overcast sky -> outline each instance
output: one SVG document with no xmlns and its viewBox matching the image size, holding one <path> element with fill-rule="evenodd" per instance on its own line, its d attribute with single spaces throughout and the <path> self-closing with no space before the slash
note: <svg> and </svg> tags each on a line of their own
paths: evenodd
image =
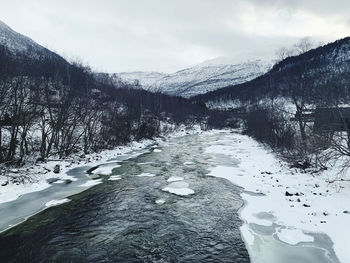
<svg viewBox="0 0 350 263">
<path fill-rule="evenodd" d="M 0 19 L 15 30 L 68 58 L 78 58 L 91 65 L 94 69 L 111 72 L 132 71 L 138 70 L 172 72 L 216 57 L 229 56 L 241 60 L 246 58 L 273 55 L 278 47 L 291 45 L 303 36 L 309 36 L 317 41 L 330 42 L 350 35 L 350 0 L 175 0 L 0 0 Z"/>
</svg>

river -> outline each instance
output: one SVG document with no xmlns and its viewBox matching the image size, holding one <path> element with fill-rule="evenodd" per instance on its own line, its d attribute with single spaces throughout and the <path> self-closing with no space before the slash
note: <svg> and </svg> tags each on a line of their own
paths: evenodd
<svg viewBox="0 0 350 263">
<path fill-rule="evenodd" d="M 244 222 L 240 218 L 239 212 L 243 205 L 241 194 L 245 190 L 224 179 L 208 176 L 209 169 L 218 165 L 239 166 L 239 161 L 222 154 L 208 154 L 205 150 L 208 145 L 212 145 L 220 139 L 221 133 L 190 135 L 171 139 L 142 151 L 134 158 L 111 160 L 107 165 L 115 165 L 111 176 L 102 176 L 102 182 L 84 191 L 69 197 L 71 201 L 58 206 L 51 207 L 29 218 L 24 222 L 0 234 L 0 262 L 250 262 L 249 254 L 241 234 L 240 228 Z M 329 253 L 315 253 L 315 246 L 292 246 L 275 240 L 268 229 L 256 226 L 255 233 L 260 233 L 261 237 L 254 247 L 249 249 L 255 259 L 260 250 L 268 249 L 270 262 L 297 262 L 288 259 L 280 261 L 286 254 L 291 257 L 300 251 L 299 262 L 339 262 L 334 258 L 328 257 L 333 253 L 331 248 L 323 244 L 321 250 Z M 26 195 L 26 197 L 0 206 L 0 212 L 6 214 L 5 219 L 0 219 L 0 225 L 25 215 L 23 207 L 27 207 L 27 213 L 36 212 L 35 200 L 51 200 L 55 191 L 65 192 L 65 196 L 76 191 L 80 184 L 86 183 L 86 171 L 88 167 L 74 169 L 69 173 L 79 179 L 72 184 L 62 184 L 57 188 Z M 293 252 L 282 254 L 283 250 Z"/>
</svg>

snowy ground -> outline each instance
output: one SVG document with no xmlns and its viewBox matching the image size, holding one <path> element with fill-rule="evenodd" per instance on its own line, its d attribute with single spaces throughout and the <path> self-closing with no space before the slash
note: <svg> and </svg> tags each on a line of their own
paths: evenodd
<svg viewBox="0 0 350 263">
<path fill-rule="evenodd" d="M 61 182 L 64 180 L 76 180 L 70 176 L 66 172 L 74 168 L 87 165 L 93 167 L 104 163 L 92 172 L 91 180 L 80 186 L 83 187 L 90 187 L 102 182 L 99 180 L 95 180 L 93 176 L 98 174 L 105 175 L 111 174 L 112 170 L 117 167 L 114 161 L 111 165 L 104 164 L 112 159 L 122 156 L 133 151 L 142 149 L 150 145 L 161 141 L 164 138 L 157 138 L 154 140 L 144 140 L 140 142 L 133 142 L 126 146 L 118 147 L 112 150 L 107 150 L 97 153 L 81 156 L 78 155 L 68 160 L 54 160 L 38 164 L 28 165 L 19 169 L 14 169 L 10 170 L 11 177 L 16 177 L 20 178 L 15 182 L 6 177 L 0 175 L 0 203 L 3 203 L 15 200 L 20 196 L 29 193 L 43 190 L 51 186 L 47 180 L 55 178 Z M 192 127 L 194 128 L 188 129 L 183 127 L 165 136 L 172 138 L 200 132 L 200 128 L 197 126 Z M 60 165 L 60 173 L 53 173 L 55 165 Z M 22 175 L 29 177 L 31 181 L 25 180 L 23 181 L 20 179 Z M 117 180 L 120 178 L 112 177 L 111 180 Z M 155 152 L 162 152 L 158 149 L 154 149 Z M 139 175 L 143 177 L 148 175 Z"/>
<path fill-rule="evenodd" d="M 246 222 L 241 229 L 244 238 L 247 244 L 248 250 L 252 249 L 256 234 L 250 225 L 254 224 L 262 226 L 268 226 L 277 225 L 276 231 L 273 236 L 283 242 L 293 245 L 303 242 L 313 242 L 312 232 L 325 233 L 333 240 L 335 252 L 340 261 L 344 263 L 350 262 L 350 252 L 347 242 L 350 236 L 350 182 L 329 182 L 338 177 L 339 168 L 333 167 L 324 172 L 314 173 L 308 171 L 304 172 L 289 168 L 287 164 L 282 162 L 269 150 L 250 138 L 237 133 L 231 134 L 227 133 L 222 136 L 220 140 L 206 149 L 206 153 L 217 154 L 224 154 L 237 161 L 234 166 L 216 166 L 211 169 L 210 175 L 227 179 L 233 183 L 243 187 L 247 191 L 242 194 L 242 198 L 246 201 L 246 205 L 241 212 L 242 219 Z M 349 174 L 342 174 L 343 178 L 350 177 Z"/>
</svg>

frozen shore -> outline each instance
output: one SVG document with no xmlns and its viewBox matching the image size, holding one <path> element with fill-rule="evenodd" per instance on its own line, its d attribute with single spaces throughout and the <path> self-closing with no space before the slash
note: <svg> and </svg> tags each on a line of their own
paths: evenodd
<svg viewBox="0 0 350 263">
<path fill-rule="evenodd" d="M 331 180 L 338 178 L 340 167 L 335 166 L 325 171 L 314 173 L 310 170 L 305 172 L 290 168 L 287 163 L 280 161 L 273 153 L 251 138 L 237 133 L 223 135 L 220 140 L 206 149 L 206 153 L 217 154 L 223 154 L 237 161 L 235 166 L 218 166 L 212 168 L 209 175 L 226 179 L 246 189 L 242 196 L 246 203 L 245 207 L 241 210 L 241 216 L 245 223 L 241 229 L 249 251 L 252 256 L 252 262 L 268 262 L 261 259 L 261 254 L 254 252 L 254 242 L 260 237 L 254 230 L 254 225 L 267 229 L 274 229 L 273 238 L 290 245 L 305 244 L 314 240 L 313 233 L 326 233 L 334 243 L 334 250 L 339 260 L 344 263 L 350 262 L 350 252 L 347 241 L 350 235 L 349 223 L 350 219 L 350 183 L 342 181 L 331 182 Z M 345 178 L 350 176 L 342 174 Z"/>
</svg>

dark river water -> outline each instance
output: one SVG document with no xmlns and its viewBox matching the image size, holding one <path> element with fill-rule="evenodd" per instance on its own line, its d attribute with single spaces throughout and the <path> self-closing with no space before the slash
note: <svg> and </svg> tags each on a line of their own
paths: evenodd
<svg viewBox="0 0 350 263">
<path fill-rule="evenodd" d="M 208 176 L 208 168 L 218 162 L 231 162 L 223 157 L 208 155 L 205 151 L 207 140 L 200 136 L 191 135 L 172 140 L 157 148 L 162 151 L 151 151 L 132 159 L 119 162 L 120 167 L 113 169 L 113 176 L 119 175 L 121 179 L 114 181 L 108 180 L 109 176 L 103 176 L 103 182 L 79 194 L 69 197 L 69 203 L 47 209 L 24 222 L 0 235 L 0 262 L 204 262 L 251 262 L 239 229 L 242 223 L 237 212 L 243 203 L 240 197 L 242 189 L 225 180 Z M 183 196 L 163 191 L 168 185 L 192 189 L 194 194 Z M 183 181 L 174 184 L 166 181 L 174 176 L 183 177 Z M 143 173 L 147 175 L 152 174 L 156 176 L 137 176 Z"/>
</svg>

